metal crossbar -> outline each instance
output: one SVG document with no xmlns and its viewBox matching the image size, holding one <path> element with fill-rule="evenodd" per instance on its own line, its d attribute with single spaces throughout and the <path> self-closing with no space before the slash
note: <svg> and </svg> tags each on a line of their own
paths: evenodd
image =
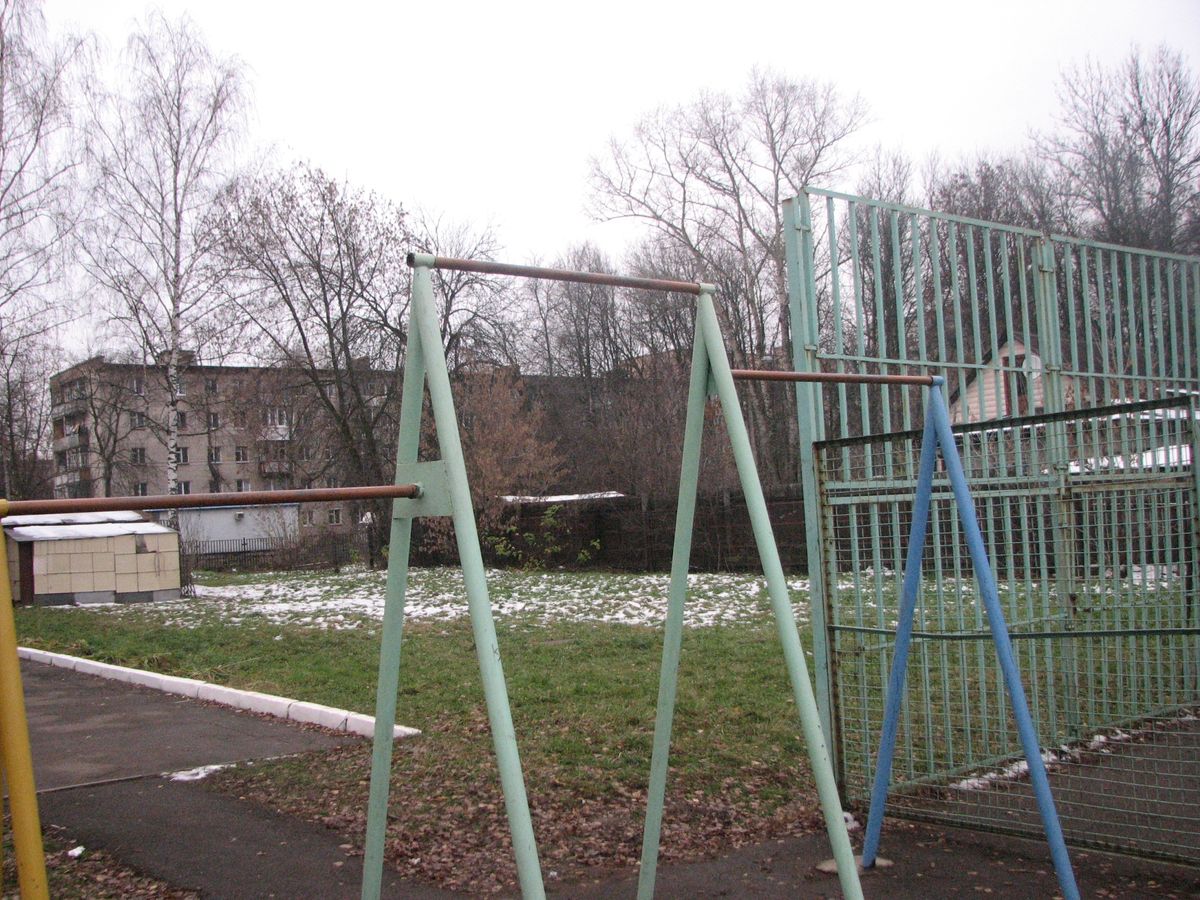
<svg viewBox="0 0 1200 900">
<path fill-rule="evenodd" d="M 416 484 L 387 485 L 310 489 L 258 491 L 231 493 L 209 493 L 8 501 L 0 499 L 0 515 L 24 515 L 136 510 L 182 509 L 255 505 L 274 505 L 349 500 L 415 498 L 421 495 L 421 487 Z"/>
<path fill-rule="evenodd" d="M 432 268 L 531 278 L 554 281 L 590 284 L 695 295 L 699 295 L 705 286 L 700 283 L 556 269 L 515 264 L 434 256 L 426 254 L 409 253 L 406 261 L 411 268 L 420 265 Z"/>
<path fill-rule="evenodd" d="M 799 383 L 851 384 L 874 385 L 911 385 L 930 386 L 937 382 L 937 377 L 926 375 L 884 375 L 838 372 L 799 372 L 775 370 L 756 370 L 734 369 L 731 374 L 735 380 L 773 381 Z"/>
</svg>

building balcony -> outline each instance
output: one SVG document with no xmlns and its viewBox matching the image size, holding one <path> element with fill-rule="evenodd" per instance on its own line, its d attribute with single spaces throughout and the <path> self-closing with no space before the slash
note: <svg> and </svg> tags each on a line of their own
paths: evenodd
<svg viewBox="0 0 1200 900">
<path fill-rule="evenodd" d="M 86 413 L 88 410 L 87 399 L 85 395 L 76 395 L 63 398 L 57 402 L 52 404 L 51 413 L 51 418 L 57 418 L 76 413 Z"/>
<path fill-rule="evenodd" d="M 76 448 L 86 448 L 90 446 L 90 432 L 86 427 L 82 426 L 58 438 L 53 439 L 53 450 L 56 452 L 68 450 Z"/>
<path fill-rule="evenodd" d="M 90 467 L 85 466 L 73 469 L 56 471 L 53 479 L 53 483 L 56 491 L 61 487 L 65 487 L 83 482 L 90 482 L 92 478 Z"/>
<path fill-rule="evenodd" d="M 278 475 L 290 475 L 293 470 L 292 464 L 288 459 L 276 460 L 261 460 L 259 463 L 259 473 L 262 477 L 267 478 Z"/>
</svg>

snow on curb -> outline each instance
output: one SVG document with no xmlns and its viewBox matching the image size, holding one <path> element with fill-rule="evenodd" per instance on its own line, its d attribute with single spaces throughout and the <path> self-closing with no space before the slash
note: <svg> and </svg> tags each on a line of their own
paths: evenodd
<svg viewBox="0 0 1200 900">
<path fill-rule="evenodd" d="M 231 688 L 194 679 L 164 675 L 31 648 L 19 647 L 18 654 L 22 659 L 150 688 L 156 690 L 255 712 L 268 714 L 300 723 L 318 724 L 328 728 L 369 737 L 374 735 L 375 720 L 373 716 L 258 692 Z M 396 724 L 393 733 L 394 740 L 420 734 L 420 730 Z"/>
</svg>

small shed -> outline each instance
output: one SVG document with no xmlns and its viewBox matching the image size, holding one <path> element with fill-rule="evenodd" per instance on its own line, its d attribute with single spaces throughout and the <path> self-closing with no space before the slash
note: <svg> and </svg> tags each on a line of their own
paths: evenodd
<svg viewBox="0 0 1200 900">
<path fill-rule="evenodd" d="M 10 581 L 15 601 L 35 605 L 79 605 L 118 602 L 123 603 L 179 599 L 180 591 L 179 536 L 175 531 L 132 512 L 121 512 L 10 516 L 0 520 L 5 532 Z"/>
</svg>

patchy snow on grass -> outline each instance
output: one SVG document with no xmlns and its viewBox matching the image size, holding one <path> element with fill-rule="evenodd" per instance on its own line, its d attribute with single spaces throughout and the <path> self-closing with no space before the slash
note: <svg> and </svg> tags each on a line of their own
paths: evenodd
<svg viewBox="0 0 1200 900">
<path fill-rule="evenodd" d="M 207 623 L 261 623 L 330 629 L 372 628 L 383 618 L 385 573 L 350 569 L 341 573 L 267 573 L 226 585 L 197 585 L 196 597 L 163 603 L 115 606 L 109 612 L 114 615 L 152 618 L 166 626 L 194 627 Z M 643 626 L 661 626 L 667 614 L 669 575 L 586 572 L 532 572 L 495 569 L 487 574 L 492 611 L 498 620 L 534 625 L 565 621 L 603 622 Z M 689 574 L 684 623 L 690 627 L 708 627 L 766 620 L 771 613 L 764 578 L 752 574 Z M 469 611 L 462 571 L 449 568 L 411 569 L 404 610 L 406 621 L 447 621 L 465 617 Z M 796 577 L 787 582 L 794 612 L 800 624 L 808 624 L 808 580 Z"/>
<path fill-rule="evenodd" d="M 188 782 L 201 780 L 216 772 L 232 766 L 234 764 L 212 764 L 166 774 L 166 776 L 169 780 L 177 782 Z"/>
</svg>

